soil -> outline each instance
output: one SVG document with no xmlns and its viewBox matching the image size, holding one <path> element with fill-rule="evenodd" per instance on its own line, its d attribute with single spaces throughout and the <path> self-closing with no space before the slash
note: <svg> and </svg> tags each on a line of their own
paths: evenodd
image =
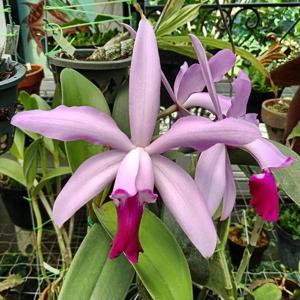
<svg viewBox="0 0 300 300">
<path fill-rule="evenodd" d="M 273 105 L 269 105 L 268 108 L 273 111 L 281 113 L 287 113 L 289 108 L 289 103 L 288 103 L 284 101 L 278 101 L 277 103 Z"/>
<path fill-rule="evenodd" d="M 5 72 L 7 71 L 0 72 L 0 81 L 6 80 L 12 77 L 16 74 L 16 69 L 11 70 L 13 71 L 9 71 Z"/>
<path fill-rule="evenodd" d="M 233 242 L 241 246 L 246 247 L 247 245 L 246 241 L 242 238 L 242 230 L 233 226 L 231 226 L 229 230 L 229 239 Z M 260 248 L 265 246 L 269 243 L 269 239 L 267 233 L 263 230 L 261 233 L 256 247 Z"/>
</svg>

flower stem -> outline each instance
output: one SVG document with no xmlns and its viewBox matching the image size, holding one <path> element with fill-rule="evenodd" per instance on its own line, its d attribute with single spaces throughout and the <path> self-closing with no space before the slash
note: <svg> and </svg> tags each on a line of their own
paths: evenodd
<svg viewBox="0 0 300 300">
<path fill-rule="evenodd" d="M 216 257 L 221 267 L 220 269 L 223 273 L 224 282 L 225 288 L 227 295 L 227 299 L 230 300 L 235 300 L 236 298 L 236 289 L 230 272 L 225 254 L 225 249 L 229 231 L 229 228 L 231 220 L 230 218 L 229 218 L 224 221 L 219 222 L 217 228 L 218 226 L 219 243 L 218 248 L 216 252 Z"/>
<path fill-rule="evenodd" d="M 257 216 L 252 233 L 250 239 L 249 244 L 244 251 L 243 256 L 236 275 L 236 285 L 239 286 L 241 282 L 243 276 L 249 264 L 251 256 L 256 246 L 258 239 L 259 241 L 260 234 L 264 224 L 264 220 L 259 216 Z"/>
<path fill-rule="evenodd" d="M 41 215 L 37 200 L 38 199 L 34 196 L 31 197 L 32 201 L 32 206 L 36 220 L 36 237 L 37 249 L 38 261 L 41 272 L 44 280 L 50 285 L 50 281 L 46 273 L 46 271 L 44 267 L 44 258 L 42 250 L 42 240 L 43 224 Z"/>
<path fill-rule="evenodd" d="M 178 109 L 177 105 L 175 104 L 173 104 L 163 111 L 158 115 L 158 119 L 163 118 L 177 111 Z"/>
</svg>

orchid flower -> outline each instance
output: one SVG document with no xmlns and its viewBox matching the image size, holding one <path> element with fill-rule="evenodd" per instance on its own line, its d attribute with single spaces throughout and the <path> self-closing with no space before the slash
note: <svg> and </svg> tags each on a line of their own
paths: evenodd
<svg viewBox="0 0 300 300">
<path fill-rule="evenodd" d="M 111 147 L 111 150 L 96 155 L 83 162 L 64 187 L 55 202 L 53 211 L 54 221 L 58 226 L 62 226 L 77 210 L 102 191 L 104 187 L 115 180 L 111 197 L 116 206 L 118 219 L 118 226 L 109 255 L 110 258 L 115 258 L 123 252 L 132 263 L 137 263 L 139 254 L 142 250 L 142 246 L 139 241 L 138 233 L 144 207 L 148 203 L 155 202 L 158 196 L 152 191 L 155 184 L 165 204 L 191 241 L 205 258 L 213 254 L 217 240 L 216 231 L 209 212 L 193 179 L 181 168 L 173 162 L 159 154 L 172 148 L 181 146 L 194 147 L 206 149 L 219 142 L 237 145 L 248 143 L 259 137 L 260 133 L 254 125 L 244 121 L 237 127 L 237 120 L 231 118 L 213 123 L 204 121 L 200 118 L 186 117 L 175 123 L 169 131 L 151 143 L 153 133 L 159 109 L 161 76 L 160 71 L 160 64 L 157 45 L 153 29 L 146 19 L 141 19 L 133 51 L 129 84 L 129 109 L 131 140 L 119 129 L 112 118 L 94 108 L 88 107 L 67 107 L 62 105 L 50 111 L 36 110 L 18 113 L 12 120 L 12 124 L 21 128 L 39 133 L 47 137 L 64 141 L 84 140 L 97 144 L 105 144 Z"/>
<path fill-rule="evenodd" d="M 208 149 L 202 152 L 197 165 L 195 177 L 195 181 L 205 197 L 210 212 L 213 216 L 223 200 L 222 213 L 221 218 L 226 219 L 230 214 L 234 206 L 236 195 L 236 190 L 231 166 L 226 147 L 227 144 L 219 143 Z M 250 203 L 261 217 L 268 221 L 277 221 L 279 214 L 279 207 L 278 194 L 275 180 L 272 174 L 271 170 L 288 166 L 292 163 L 293 159 L 282 154 L 274 145 L 264 138 L 261 137 L 252 142 L 238 147 L 248 152 L 256 159 L 263 172 L 264 173 L 251 176 L 250 181 L 250 191 L 253 197 Z M 207 104 L 207 100 L 203 101 L 199 98 L 198 105 L 208 109 L 215 113 L 219 119 L 234 118 L 247 121 L 253 124 L 258 124 L 255 114 L 246 114 L 246 109 L 248 100 L 251 90 L 251 82 L 248 76 L 244 72 L 240 71 L 237 78 L 233 83 L 234 95 L 232 99 L 217 94 L 214 87 L 210 66 L 206 58 L 205 52 L 200 42 L 195 36 L 191 36 L 192 42 L 203 70 L 203 78 L 208 89 L 208 93 L 211 99 L 211 104 Z M 227 110 L 223 110 L 220 104 L 220 101 L 227 101 L 229 105 L 223 105 Z M 218 182 L 218 185 L 212 185 L 211 182 Z"/>
<path fill-rule="evenodd" d="M 201 72 L 202 65 L 197 63 L 190 66 L 185 62 L 181 67 L 176 77 L 173 89 L 162 71 L 161 74 L 162 81 L 169 95 L 177 106 L 182 116 L 191 115 L 187 109 L 196 106 L 202 106 L 209 110 L 214 110 L 213 102 L 212 104 L 209 93 L 202 92 L 205 86 L 205 82 Z M 233 52 L 228 49 L 223 49 L 213 56 L 208 62 L 213 82 L 217 82 L 223 79 L 225 74 L 234 66 L 236 58 Z M 219 101 L 222 108 L 222 112 L 227 112 L 230 106 L 230 103 L 227 96 L 219 95 Z M 123 22 L 122 25 L 130 34 L 134 39 L 136 36 L 136 31 L 129 25 Z"/>
<path fill-rule="evenodd" d="M 185 109 L 195 106 L 203 105 L 204 104 L 207 109 L 212 108 L 212 103 L 208 93 L 202 92 L 205 86 L 205 81 L 202 74 L 202 65 L 197 63 L 190 66 L 185 62 L 181 67 L 179 72 L 176 77 L 174 84 L 173 91 L 163 72 L 162 74 L 162 81 L 170 96 L 179 109 L 179 112 L 184 116 L 190 113 Z M 228 49 L 224 49 L 215 54 L 208 62 L 209 68 L 211 72 L 211 78 L 213 82 L 217 82 L 223 79 L 224 75 L 232 68 L 235 63 L 235 55 Z M 228 102 L 226 97 L 220 96 L 220 103 L 222 106 L 222 111 L 227 111 L 229 107 L 230 103 Z"/>
</svg>

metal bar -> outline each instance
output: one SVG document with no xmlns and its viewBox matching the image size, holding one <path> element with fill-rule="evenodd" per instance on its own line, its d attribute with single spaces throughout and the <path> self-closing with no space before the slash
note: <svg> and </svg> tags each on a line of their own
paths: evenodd
<svg viewBox="0 0 300 300">
<path fill-rule="evenodd" d="M 286 2 L 282 3 L 239 3 L 221 4 L 222 9 L 223 8 L 250 8 L 269 7 L 300 7 L 300 2 Z M 145 2 L 144 5 L 145 8 L 160 10 L 165 6 L 163 5 L 149 5 L 148 2 Z M 201 5 L 200 9 L 218 9 L 218 6 L 215 4 L 205 4 Z"/>
</svg>

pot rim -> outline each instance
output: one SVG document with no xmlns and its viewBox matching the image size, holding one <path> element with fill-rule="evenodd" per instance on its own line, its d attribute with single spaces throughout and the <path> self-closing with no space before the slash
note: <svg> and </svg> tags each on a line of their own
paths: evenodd
<svg viewBox="0 0 300 300">
<path fill-rule="evenodd" d="M 43 72 L 43 66 L 38 64 L 31 64 L 31 67 L 37 67 L 35 71 L 28 73 L 26 71 L 26 77 L 30 77 L 42 72 Z"/>
<path fill-rule="evenodd" d="M 282 227 L 279 223 L 280 222 L 275 222 L 277 223 L 274 223 L 275 228 L 280 232 L 286 236 L 292 241 L 298 244 L 299 243 L 300 245 L 300 237 L 297 239 L 296 240 L 292 238 L 292 234 L 291 234 Z"/>
<path fill-rule="evenodd" d="M 56 54 L 57 53 L 53 53 L 48 55 L 49 63 L 55 66 L 62 67 L 67 67 L 76 69 L 93 70 L 102 70 L 117 69 L 121 69 L 129 67 L 131 63 L 131 56 L 127 58 L 118 60 L 106 61 L 92 61 L 76 60 L 72 60 L 64 58 L 57 57 Z M 90 48 L 91 49 L 76 49 L 77 54 L 78 53 L 84 53 L 86 52 L 88 54 L 95 50 Z"/>
<path fill-rule="evenodd" d="M 273 99 L 268 99 L 264 101 L 263 101 L 262 105 L 262 109 L 263 109 L 275 115 L 279 115 L 283 117 L 287 116 L 287 113 L 278 112 L 270 109 L 268 108 L 268 104 L 272 102 L 277 102 L 282 101 L 287 102 L 291 102 L 291 100 L 287 100 L 282 98 L 271 98 Z"/>
<path fill-rule="evenodd" d="M 16 70 L 16 74 L 13 76 L 5 80 L 0 81 L 0 90 L 4 90 L 17 85 L 25 76 L 26 74 L 26 69 L 22 64 L 18 63 L 17 62 L 15 66 Z"/>
</svg>

